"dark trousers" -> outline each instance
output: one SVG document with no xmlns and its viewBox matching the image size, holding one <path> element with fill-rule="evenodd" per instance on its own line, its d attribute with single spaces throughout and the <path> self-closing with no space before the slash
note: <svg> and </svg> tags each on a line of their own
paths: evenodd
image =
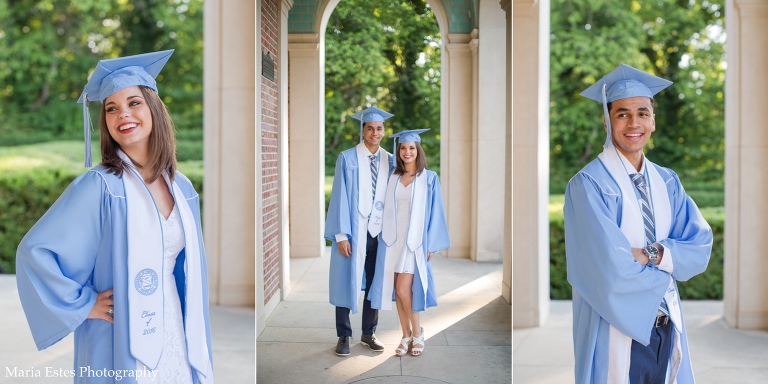
<svg viewBox="0 0 768 384">
<path fill-rule="evenodd" d="M 648 346 L 644 346 L 636 341 L 632 340 L 630 363 L 630 371 L 629 376 L 631 384 L 664 384 L 671 347 L 673 323 L 670 320 L 667 324 L 661 327 L 654 327 L 651 336 L 650 342 Z"/>
<path fill-rule="evenodd" d="M 370 335 L 374 334 L 378 321 L 378 309 L 371 309 L 371 302 L 368 298 L 369 291 L 373 280 L 376 262 L 378 239 L 372 237 L 367 232 L 366 254 L 364 268 L 366 284 L 364 298 L 364 302 L 362 314 L 362 335 Z M 352 336 L 352 329 L 349 318 L 350 308 L 336 306 L 336 322 L 337 336 Z"/>
</svg>

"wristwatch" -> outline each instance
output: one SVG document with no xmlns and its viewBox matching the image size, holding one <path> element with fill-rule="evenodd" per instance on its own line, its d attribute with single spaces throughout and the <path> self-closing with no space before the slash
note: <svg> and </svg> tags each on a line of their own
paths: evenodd
<svg viewBox="0 0 768 384">
<path fill-rule="evenodd" d="M 643 253 L 649 257 L 649 262 L 645 265 L 651 266 L 655 265 L 657 260 L 658 260 L 659 254 L 659 250 L 656 246 L 652 245 L 647 245 L 647 246 L 643 248 Z"/>
</svg>

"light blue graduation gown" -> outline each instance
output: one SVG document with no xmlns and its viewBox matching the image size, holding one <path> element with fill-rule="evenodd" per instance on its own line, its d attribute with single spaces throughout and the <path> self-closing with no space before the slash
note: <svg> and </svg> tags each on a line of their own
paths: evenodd
<svg viewBox="0 0 768 384">
<path fill-rule="evenodd" d="M 16 260 L 17 282 L 20 299 L 38 350 L 46 349 L 74 331 L 75 357 L 75 383 L 101 384 L 106 383 L 136 383 L 136 378 L 124 377 L 119 382 L 110 377 L 80 377 L 79 367 L 89 366 L 94 370 L 137 370 L 137 361 L 129 352 L 128 303 L 128 289 L 133 282 L 128 281 L 127 218 L 127 206 L 122 178 L 109 173 L 101 166 L 97 166 L 75 179 L 46 213 L 30 230 L 19 245 Z M 209 315 L 207 270 L 200 223 L 199 197 L 189 180 L 178 171 L 174 180 L 185 197 L 196 223 L 201 260 L 206 337 L 211 370 L 209 374 L 212 382 L 213 369 Z M 114 324 L 102 319 L 87 319 L 99 292 L 114 289 Z M 177 258 L 174 274 L 183 313 L 186 317 L 185 294 L 184 249 Z M 199 383 L 197 375 L 193 374 L 194 383 Z"/>
<path fill-rule="evenodd" d="M 414 268 L 412 311 L 417 312 L 424 311 L 428 308 L 437 306 L 437 300 L 431 263 L 427 258 L 429 252 L 437 252 L 451 247 L 448 231 L 444 204 L 440 184 L 436 173 L 425 168 L 427 184 L 423 233 L 421 245 L 423 252 L 416 252 L 422 259 L 415 262 L 426 264 L 426 280 L 421 277 L 420 268 Z M 376 265 L 373 283 L 369 292 L 369 297 L 372 303 L 372 308 L 381 309 L 390 309 L 383 305 L 383 300 L 390 299 L 395 302 L 395 293 L 390 284 L 385 284 L 385 279 L 393 279 L 393 275 L 387 273 L 385 267 L 388 247 L 380 234 L 378 245 Z M 395 193 L 388 193 L 385 202 L 385 211 L 388 204 L 396 204 Z M 399 183 L 399 177 L 393 176 L 389 183 Z M 411 203 L 412 215 L 415 203 Z M 385 221 L 384 226 L 389 225 Z"/>
<path fill-rule="evenodd" d="M 600 159 L 596 159 L 583 168 L 568 184 L 564 206 L 567 271 L 568 280 L 573 289 L 573 329 L 576 383 L 606 383 L 608 372 L 609 328 L 613 326 L 625 335 L 645 345 L 649 344 L 653 323 L 658 307 L 670 284 L 670 274 L 657 268 L 647 267 L 633 259 L 628 239 L 620 229 L 622 214 L 622 190 Z M 671 210 L 671 224 L 668 237 L 660 242 L 673 256 L 673 280 L 685 281 L 706 270 L 712 245 L 712 232 L 694 202 L 685 192 L 677 175 L 672 171 L 647 161 L 645 166 L 652 166 L 664 180 Z M 684 324 L 681 324 L 681 345 L 683 354 L 677 375 L 677 384 L 694 383 Z"/>
<path fill-rule="evenodd" d="M 349 239 L 352 255 L 356 255 L 360 246 L 365 253 L 366 243 L 359 244 L 358 240 L 359 222 L 360 215 L 358 211 L 359 197 L 359 186 L 358 182 L 359 172 L 356 146 L 340 153 L 337 159 L 331 196 L 325 225 L 324 238 L 332 241 L 329 280 L 329 303 L 335 306 L 349 308 L 355 315 L 358 311 L 357 305 L 360 291 L 356 290 L 357 280 L 364 279 L 364 271 L 355 261 L 355 257 L 346 257 L 339 252 L 335 234 L 346 234 Z M 392 165 L 394 157 L 388 154 L 387 161 Z M 386 181 L 395 167 L 390 165 Z M 364 281 L 361 290 L 366 290 Z"/>
</svg>

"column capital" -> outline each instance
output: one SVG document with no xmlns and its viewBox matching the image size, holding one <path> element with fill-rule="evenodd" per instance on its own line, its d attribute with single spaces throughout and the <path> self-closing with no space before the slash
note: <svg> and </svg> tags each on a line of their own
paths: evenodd
<svg viewBox="0 0 768 384">
<path fill-rule="evenodd" d="M 319 44 L 320 42 L 318 34 L 314 33 L 308 33 L 304 34 L 288 34 L 288 44 L 301 43 L 315 43 Z"/>
<path fill-rule="evenodd" d="M 318 34 L 288 34 L 288 42 L 287 47 L 289 56 L 294 57 L 309 57 L 307 58 L 317 57 L 319 53 L 320 44 L 318 40 Z"/>
<path fill-rule="evenodd" d="M 453 34 L 449 33 L 447 37 L 448 37 L 446 43 L 467 43 L 474 37 L 470 34 Z"/>
<path fill-rule="evenodd" d="M 477 55 L 478 51 L 479 43 L 479 39 L 475 38 L 476 39 L 472 39 L 467 45 L 469 46 L 470 50 L 473 55 Z"/>
<path fill-rule="evenodd" d="M 288 53 L 290 57 L 299 58 L 299 57 L 306 58 L 313 58 L 318 57 L 319 53 L 319 43 L 288 43 Z"/>
<path fill-rule="evenodd" d="M 511 6 L 512 2 L 512 0 L 501 0 L 500 3 L 501 8 L 507 13 L 507 17 L 510 17 L 510 14 L 512 10 Z"/>
<path fill-rule="evenodd" d="M 471 41 L 464 43 L 452 43 L 444 44 L 444 47 L 448 53 L 450 57 L 467 57 L 472 54 L 471 47 Z"/>
<path fill-rule="evenodd" d="M 281 0 L 280 3 L 280 9 L 283 14 L 287 17 L 294 4 L 294 0 Z"/>
</svg>

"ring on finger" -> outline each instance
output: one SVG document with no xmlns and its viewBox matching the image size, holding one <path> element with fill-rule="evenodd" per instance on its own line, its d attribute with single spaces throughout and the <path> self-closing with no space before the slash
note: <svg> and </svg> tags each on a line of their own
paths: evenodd
<svg viewBox="0 0 768 384">
<path fill-rule="evenodd" d="M 108 315 L 113 317 L 114 313 L 114 307 L 115 306 L 111 305 L 109 307 Z"/>
</svg>

